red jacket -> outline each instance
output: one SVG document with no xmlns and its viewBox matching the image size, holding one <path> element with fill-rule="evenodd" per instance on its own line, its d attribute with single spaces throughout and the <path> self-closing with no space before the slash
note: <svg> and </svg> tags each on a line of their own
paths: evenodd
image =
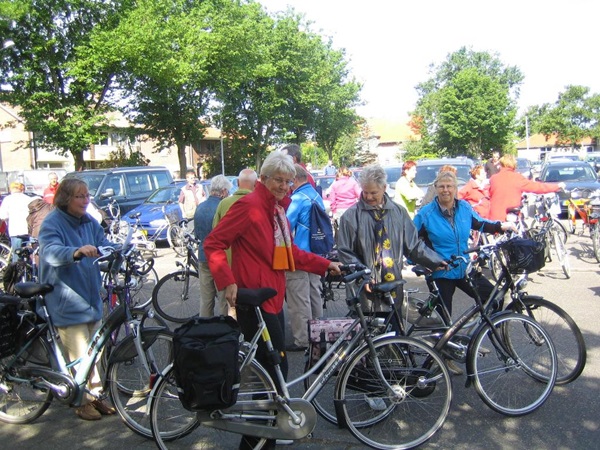
<svg viewBox="0 0 600 450">
<path fill-rule="evenodd" d="M 272 314 L 277 314 L 282 311 L 286 284 L 285 271 L 272 269 L 274 250 L 274 208 L 276 199 L 263 184 L 258 182 L 254 191 L 244 196 L 234 204 L 204 241 L 204 249 L 210 269 L 218 290 L 222 290 L 227 286 L 234 283 L 243 288 L 257 288 L 270 287 L 277 290 L 277 295 L 263 304 L 263 310 Z M 293 256 L 296 269 L 321 275 L 327 271 L 329 261 L 312 253 L 304 251 L 293 245 Z M 228 264 L 225 249 L 232 248 L 232 268 Z M 286 197 L 278 203 L 286 209 L 291 200 Z"/>
<path fill-rule="evenodd" d="M 483 187 L 479 186 L 473 178 L 458 191 L 458 198 L 465 200 L 470 203 L 474 210 L 483 218 L 488 218 L 490 208 L 489 189 L 489 185 L 487 184 Z"/>
<path fill-rule="evenodd" d="M 490 213 L 488 219 L 495 220 L 506 221 L 507 209 L 521 206 L 521 197 L 524 192 L 528 192 L 540 194 L 556 192 L 560 189 L 557 183 L 542 183 L 529 180 L 513 169 L 502 167 L 499 172 L 490 178 Z"/>
</svg>

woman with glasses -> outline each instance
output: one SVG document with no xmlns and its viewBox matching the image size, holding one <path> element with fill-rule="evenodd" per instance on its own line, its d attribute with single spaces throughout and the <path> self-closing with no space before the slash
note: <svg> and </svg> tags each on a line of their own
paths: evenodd
<svg viewBox="0 0 600 450">
<path fill-rule="evenodd" d="M 420 238 L 430 247 L 445 259 L 449 259 L 454 255 L 463 255 L 468 248 L 471 229 L 488 233 L 502 233 L 507 230 L 514 229 L 514 224 L 510 223 L 493 222 L 482 218 L 466 200 L 457 200 L 457 178 L 455 173 L 450 171 L 443 171 L 438 173 L 433 185 L 437 193 L 433 201 L 420 209 L 414 218 L 414 222 Z M 476 294 L 471 288 L 466 278 L 466 265 L 464 261 L 458 260 L 456 267 L 450 267 L 445 271 L 437 271 L 433 275 L 439 290 L 442 300 L 450 315 L 452 314 L 452 301 L 454 293 L 457 287 L 474 299 Z M 480 277 L 479 292 L 482 298 L 487 299 L 493 287 L 489 281 Z M 448 367 L 451 372 L 458 375 L 464 372 L 451 360 L 447 360 Z"/>
<path fill-rule="evenodd" d="M 78 359 L 84 355 L 90 340 L 100 325 L 102 317 L 101 278 L 99 270 L 93 259 L 99 257 L 97 247 L 113 245 L 105 237 L 104 232 L 99 223 L 86 212 L 90 199 L 87 183 L 75 178 L 69 178 L 60 183 L 54 198 L 54 208 L 45 218 L 41 226 L 39 237 L 40 251 L 40 282 L 54 285 L 54 290 L 46 295 L 47 308 L 57 328 L 62 342 L 71 361 Z M 85 420 L 99 420 L 102 415 L 115 414 L 115 409 L 100 398 L 102 385 L 97 368 L 90 378 L 87 397 L 88 403 L 76 408 L 76 415 Z"/>
<path fill-rule="evenodd" d="M 260 171 L 260 182 L 256 184 L 254 191 L 235 202 L 204 241 L 204 251 L 218 290 L 225 290 L 225 298 L 231 307 L 235 306 L 238 287 L 254 289 L 269 287 L 277 291 L 276 295 L 262 304 L 261 308 L 273 345 L 282 358 L 281 369 L 285 378 L 288 367 L 285 351 L 285 325 L 283 307 L 286 285 L 286 271 L 301 270 L 321 275 L 328 270 L 333 274 L 340 275 L 339 262 L 333 262 L 309 252 L 301 250 L 293 243 L 285 211 L 291 202 L 288 192 L 294 183 L 296 172 L 292 158 L 280 152 L 273 152 L 265 160 Z M 253 336 L 258 329 L 257 318 L 252 307 L 236 306 L 237 317 L 242 333 L 246 336 Z M 272 360 L 263 342 L 260 340 L 256 357 L 277 383 Z M 239 449 L 253 449 L 258 438 L 243 436 Z M 231 247 L 232 267 L 228 264 L 226 251 Z M 264 448 L 274 448 L 275 440 L 269 440 Z"/>
</svg>

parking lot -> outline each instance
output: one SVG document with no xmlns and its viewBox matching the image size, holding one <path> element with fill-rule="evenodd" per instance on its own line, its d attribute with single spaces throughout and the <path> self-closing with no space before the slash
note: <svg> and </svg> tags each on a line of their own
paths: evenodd
<svg viewBox="0 0 600 450">
<path fill-rule="evenodd" d="M 587 365 L 581 377 L 572 384 L 556 388 L 547 403 L 533 414 L 518 418 L 507 418 L 494 412 L 484 405 L 472 388 L 465 388 L 465 376 L 453 376 L 453 400 L 450 413 L 442 429 L 420 448 L 427 449 L 550 449 L 586 449 L 597 448 L 600 434 L 600 307 L 600 267 L 591 252 L 591 240 L 585 236 L 570 236 L 568 244 L 572 267 L 572 277 L 568 281 L 556 263 L 550 263 L 541 271 L 530 276 L 528 291 L 553 301 L 566 310 L 576 320 L 584 335 L 587 347 Z M 153 443 L 135 435 L 114 416 L 95 422 L 86 422 L 78 419 L 69 407 L 54 401 L 49 410 L 33 424 L 16 426 L 0 424 L 0 433 L 4 448 L 27 449 L 42 446 L 46 449 L 104 449 L 155 448 Z M 346 430 L 338 429 L 319 417 L 316 429 L 310 438 L 306 438 L 291 445 L 277 448 L 304 449 L 364 449 Z M 160 276 L 175 269 L 174 256 L 169 249 L 160 249 L 155 263 Z M 301 374 L 304 363 L 304 354 L 293 352 L 290 356 L 290 378 Z M 328 315 L 345 315 L 346 307 L 342 300 L 329 304 Z M 424 283 L 409 271 L 404 271 L 408 286 L 424 289 Z M 467 297 L 456 295 L 455 311 L 464 310 L 472 302 Z"/>
</svg>

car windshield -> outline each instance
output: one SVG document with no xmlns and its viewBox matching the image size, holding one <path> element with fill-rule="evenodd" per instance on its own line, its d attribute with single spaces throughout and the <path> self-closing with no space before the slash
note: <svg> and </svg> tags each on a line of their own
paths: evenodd
<svg viewBox="0 0 600 450">
<path fill-rule="evenodd" d="M 317 177 L 316 179 L 315 177 L 315 182 L 316 186 L 320 186 L 322 188 L 323 192 L 327 190 L 335 180 L 335 177 Z"/>
<path fill-rule="evenodd" d="M 175 186 L 169 186 L 169 187 L 157 190 L 147 199 L 145 203 L 156 204 L 160 204 L 165 203 L 169 201 L 175 202 L 178 200 L 180 188 Z"/>
<path fill-rule="evenodd" d="M 419 186 L 426 186 L 432 184 L 437 176 L 438 172 L 442 165 L 437 164 L 433 165 L 428 165 L 425 164 L 417 166 L 417 172 L 414 182 Z M 470 174 L 471 166 L 467 165 L 453 165 L 457 170 L 457 176 L 459 183 L 462 182 L 462 184 L 466 183 L 470 178 Z"/>
<path fill-rule="evenodd" d="M 79 172 L 74 176 L 82 180 L 87 184 L 89 193 L 91 196 L 95 196 L 100 184 L 106 175 L 102 174 L 91 174 L 83 172 Z"/>
<path fill-rule="evenodd" d="M 552 166 L 548 167 L 542 177 L 542 181 L 549 182 L 587 181 L 596 181 L 597 179 L 595 172 L 589 165 L 578 165 L 576 166 L 562 166 L 554 167 Z"/>
<path fill-rule="evenodd" d="M 525 159 L 517 159 L 517 169 L 529 169 L 531 164 L 530 164 L 529 160 Z"/>
</svg>

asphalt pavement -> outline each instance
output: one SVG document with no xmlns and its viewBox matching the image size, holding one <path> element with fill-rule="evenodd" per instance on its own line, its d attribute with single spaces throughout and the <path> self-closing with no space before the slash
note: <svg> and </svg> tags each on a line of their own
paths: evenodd
<svg viewBox="0 0 600 450">
<path fill-rule="evenodd" d="M 549 263 L 542 271 L 531 275 L 527 290 L 532 294 L 540 295 L 562 307 L 573 317 L 583 332 L 587 347 L 587 365 L 581 377 L 569 385 L 556 387 L 548 400 L 540 409 L 529 415 L 517 418 L 508 418 L 492 411 L 479 398 L 473 388 L 465 388 L 465 376 L 453 376 L 453 399 L 450 413 L 443 427 L 420 449 L 462 449 L 477 450 L 590 449 L 599 448 L 600 426 L 600 266 L 593 256 L 590 237 L 571 235 L 567 243 L 572 267 L 572 277 L 567 280 L 556 262 Z M 71 408 L 55 400 L 47 412 L 32 424 L 24 425 L 0 424 L 0 446 L 9 449 L 29 449 L 38 447 L 49 450 L 156 448 L 154 443 L 136 435 L 123 425 L 117 416 L 103 417 L 101 421 L 89 422 L 78 419 Z M 340 429 L 320 418 L 312 435 L 291 445 L 276 447 L 283 449 L 324 449 L 344 450 L 365 448 L 348 431 Z M 155 265 L 160 277 L 175 268 L 175 256 L 170 249 L 160 249 Z M 290 353 L 290 378 L 295 378 L 302 373 L 305 356 L 301 353 Z M 329 303 L 327 316 L 342 316 L 347 312 L 343 300 Z M 422 290 L 426 289 L 422 280 L 416 278 L 410 271 L 404 271 L 408 287 L 418 287 Z M 464 311 L 472 301 L 463 295 L 456 294 L 454 311 Z M 302 395 L 296 388 L 291 394 Z"/>
</svg>

